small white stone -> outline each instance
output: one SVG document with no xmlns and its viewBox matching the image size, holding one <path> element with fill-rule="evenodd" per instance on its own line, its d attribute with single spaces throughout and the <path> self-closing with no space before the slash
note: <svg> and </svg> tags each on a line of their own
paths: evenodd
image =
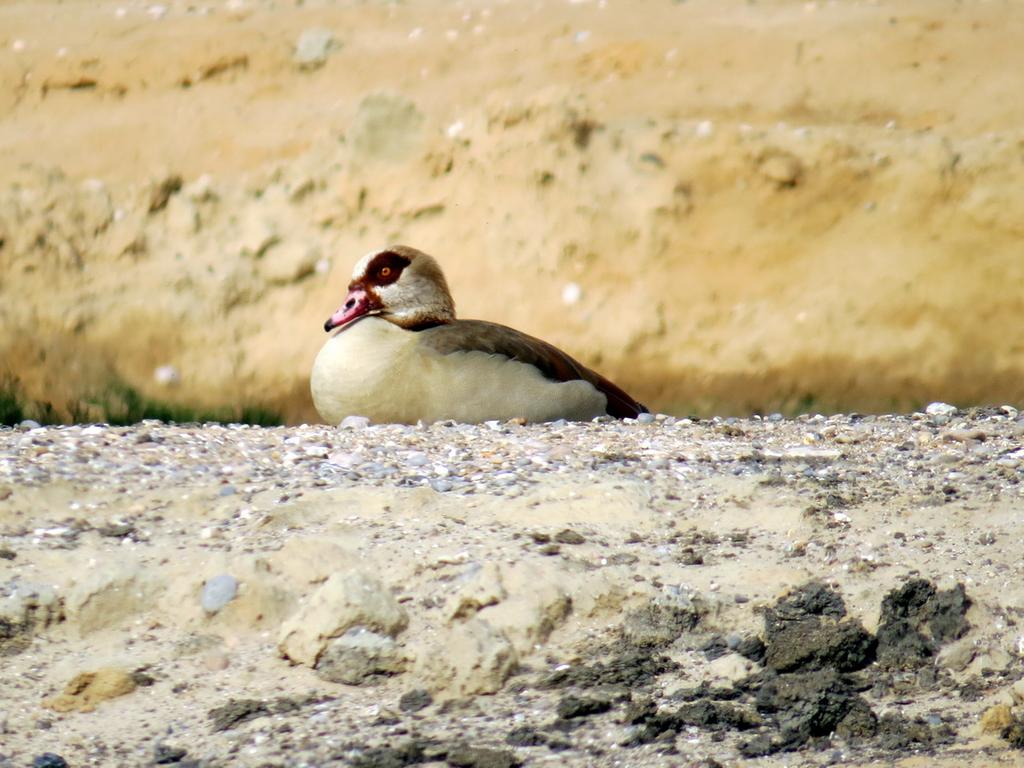
<svg viewBox="0 0 1024 768">
<path fill-rule="evenodd" d="M 942 416 L 949 417 L 955 415 L 958 409 L 954 406 L 943 402 L 934 402 L 926 406 L 925 413 L 930 416 Z"/>
<path fill-rule="evenodd" d="M 158 20 L 164 17 L 168 11 L 167 6 L 158 4 L 152 5 L 147 8 L 147 14 L 154 19 Z"/>
<path fill-rule="evenodd" d="M 11 47 L 13 51 L 18 52 L 24 51 L 26 47 L 25 41 L 21 39 L 17 39 L 12 42 Z"/>
<path fill-rule="evenodd" d="M 564 304 L 569 305 L 573 305 L 579 302 L 582 297 L 582 289 L 580 285 L 574 282 L 570 282 L 563 287 L 561 297 Z"/>
<path fill-rule="evenodd" d="M 459 136 L 465 130 L 465 123 L 461 120 L 457 120 L 448 126 L 446 130 L 446 134 L 448 137 L 453 139 Z"/>
<path fill-rule="evenodd" d="M 174 386 L 180 382 L 180 375 L 177 369 L 171 365 L 160 365 L 154 371 L 154 378 L 156 382 L 164 386 Z"/>
<path fill-rule="evenodd" d="M 695 135 L 701 138 L 706 138 L 711 137 L 714 133 L 714 125 L 712 121 L 709 120 L 705 120 L 698 123 L 695 129 Z"/>
<path fill-rule="evenodd" d="M 339 427 L 343 429 L 362 429 L 368 427 L 371 421 L 366 416 L 348 415 L 340 422 Z"/>
<path fill-rule="evenodd" d="M 364 459 L 363 455 L 357 452 L 343 452 L 339 451 L 330 454 L 327 459 L 329 463 L 333 464 L 346 469 L 349 469 L 361 463 L 363 463 Z"/>
</svg>

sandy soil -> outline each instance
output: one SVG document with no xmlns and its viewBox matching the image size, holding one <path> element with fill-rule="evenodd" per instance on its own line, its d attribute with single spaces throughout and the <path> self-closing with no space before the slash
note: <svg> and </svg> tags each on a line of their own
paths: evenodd
<svg viewBox="0 0 1024 768">
<path fill-rule="evenodd" d="M 912 417 L 850 417 L 586 424 L 330 428 L 175 427 L 162 424 L 0 430 L 0 654 L 2 764 L 20 766 L 49 751 L 76 765 L 143 765 L 158 758 L 200 766 L 399 765 L 729 765 L 747 756 L 754 765 L 1020 765 L 1024 758 L 1000 736 L 1016 723 L 1024 743 L 1021 531 L 1024 421 L 1010 407 L 959 415 L 950 408 Z M 825 585 L 809 597 L 798 590 L 811 581 Z M 799 692 L 788 704 L 777 689 L 789 685 Z"/>
<path fill-rule="evenodd" d="M 657 410 L 682 414 L 911 409 L 937 399 L 961 403 L 1023 403 L 1024 176 L 1024 15 L 1018 3 L 930 0 L 895 2 L 417 2 L 404 3 L 4 3 L 0 8 L 0 378 L 14 379 L 26 399 L 52 403 L 59 415 L 104 419 L 111 389 L 126 385 L 150 397 L 202 406 L 266 406 L 293 423 L 314 419 L 305 385 L 324 317 L 338 304 L 354 260 L 370 249 L 398 240 L 434 253 L 446 265 L 463 315 L 502 321 L 553 341 L 618 380 Z M 304 32 L 318 28 L 332 35 L 320 58 L 301 63 L 295 53 Z"/>
</svg>

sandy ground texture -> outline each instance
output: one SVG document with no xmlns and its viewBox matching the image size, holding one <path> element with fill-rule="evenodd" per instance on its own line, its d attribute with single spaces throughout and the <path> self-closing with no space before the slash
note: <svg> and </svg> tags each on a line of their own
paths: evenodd
<svg viewBox="0 0 1024 768">
<path fill-rule="evenodd" d="M 613 378 L 657 410 L 684 415 L 912 410 L 936 399 L 963 404 L 1024 403 L 1024 223 L 1024 10 L 1019 2 L 942 0 L 796 2 L 776 0 L 358 2 L 44 1 L 0 3 L 0 384 L 79 420 L 110 420 L 112 394 L 126 390 L 201 407 L 265 406 L 292 423 L 313 420 L 306 382 L 324 319 L 340 302 L 352 265 L 362 253 L 397 240 L 440 257 L 463 315 L 504 322 L 556 343 Z"/>
<path fill-rule="evenodd" d="M 707 766 L 872 764 L 984 766 L 1024 764 L 1024 586 L 1020 532 L 1024 519 L 1024 419 L 1010 406 L 965 412 L 939 405 L 916 415 L 691 420 L 660 416 L 637 422 L 280 428 L 143 425 L 0 429 L 0 765 L 134 766 L 154 763 L 198 766 L 433 765 Z"/>
</svg>

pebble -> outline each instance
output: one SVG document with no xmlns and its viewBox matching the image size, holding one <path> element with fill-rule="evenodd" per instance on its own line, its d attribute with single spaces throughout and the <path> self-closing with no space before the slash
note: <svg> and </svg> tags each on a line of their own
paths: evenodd
<svg viewBox="0 0 1024 768">
<path fill-rule="evenodd" d="M 173 746 L 162 743 L 158 743 L 154 750 L 154 756 L 153 760 L 154 764 L 161 765 L 173 764 L 181 762 L 188 753 L 185 748 Z"/>
<path fill-rule="evenodd" d="M 926 407 L 925 412 L 927 415 L 935 417 L 951 417 L 957 414 L 958 410 L 956 406 L 941 402 L 933 402 Z"/>
<path fill-rule="evenodd" d="M 422 452 L 412 452 L 406 456 L 406 463 L 410 466 L 423 466 L 427 464 L 429 460 L 426 454 Z"/>
<path fill-rule="evenodd" d="M 203 608 L 207 613 L 214 614 L 219 611 L 236 596 L 238 588 L 238 580 L 230 574 L 225 573 L 214 577 L 205 583 L 202 591 L 201 602 Z"/>
<path fill-rule="evenodd" d="M 180 383 L 181 377 L 177 369 L 171 365 L 160 365 L 154 371 L 154 380 L 159 384 L 166 386 L 172 386 Z"/>
<path fill-rule="evenodd" d="M 339 425 L 340 428 L 345 429 L 364 429 L 370 425 L 370 421 L 368 417 L 351 415 L 353 416 L 346 416 Z"/>
<path fill-rule="evenodd" d="M 39 755 L 34 758 L 32 764 L 32 768 L 68 768 L 68 764 L 66 760 L 58 754 L 47 752 Z"/>
<path fill-rule="evenodd" d="M 332 32 L 324 28 L 310 28 L 303 31 L 298 38 L 292 60 L 302 69 L 311 70 L 322 66 L 326 61 L 331 51 L 338 46 Z"/>
<path fill-rule="evenodd" d="M 640 413 L 636 419 L 637 423 L 644 424 L 650 424 L 655 422 L 656 418 L 655 414 L 649 413 Z"/>
<path fill-rule="evenodd" d="M 558 543 L 570 545 L 579 545 L 585 543 L 586 540 L 584 536 L 577 532 L 571 529 L 564 529 L 555 534 L 554 539 Z"/>
<path fill-rule="evenodd" d="M 433 698 L 427 689 L 414 689 L 402 695 L 399 701 L 399 709 L 404 712 L 415 712 L 424 709 L 433 703 Z"/>
</svg>

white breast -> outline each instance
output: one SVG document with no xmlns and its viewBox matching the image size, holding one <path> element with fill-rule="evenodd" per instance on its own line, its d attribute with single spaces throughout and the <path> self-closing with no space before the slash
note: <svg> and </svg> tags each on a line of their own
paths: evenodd
<svg viewBox="0 0 1024 768">
<path fill-rule="evenodd" d="M 327 423 L 337 424 L 347 415 L 364 415 L 376 423 L 415 423 L 449 419 L 470 423 L 519 417 L 535 422 L 559 419 L 586 420 L 605 413 L 606 397 L 587 381 L 555 382 L 545 378 L 537 368 L 498 356 L 472 351 L 441 355 L 417 343 L 417 334 L 375 317 L 367 317 L 328 339 L 315 360 L 311 378 L 311 389 L 316 409 Z"/>
</svg>

